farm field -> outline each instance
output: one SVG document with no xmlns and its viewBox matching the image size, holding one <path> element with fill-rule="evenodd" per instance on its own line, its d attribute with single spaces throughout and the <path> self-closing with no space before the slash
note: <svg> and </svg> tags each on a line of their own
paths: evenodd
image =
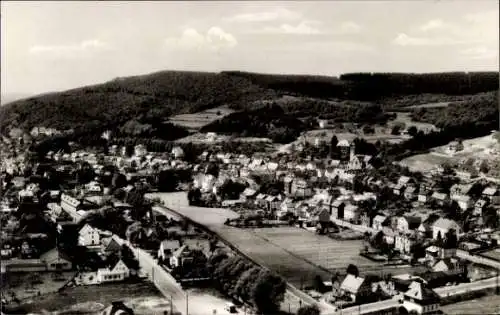
<svg viewBox="0 0 500 315">
<path fill-rule="evenodd" d="M 162 314 L 166 310 L 170 310 L 170 304 L 151 283 L 145 282 L 136 283 L 132 282 L 127 282 L 126 284 L 122 283 L 100 285 L 98 286 L 82 286 L 63 289 L 63 293 L 54 293 L 42 295 L 31 300 L 26 300 L 16 308 L 29 312 L 39 312 L 43 311 L 58 312 L 55 314 L 96 314 L 114 301 L 123 301 L 126 305 L 134 310 L 135 314 L 142 315 L 149 315 Z"/>
<path fill-rule="evenodd" d="M 173 116 L 168 120 L 177 125 L 182 126 L 186 128 L 191 131 L 196 131 L 208 124 L 218 119 L 220 119 L 234 112 L 235 111 L 225 106 L 219 107 L 191 114 L 181 114 Z"/>
<path fill-rule="evenodd" d="M 469 315 L 478 314 L 500 314 L 500 296 L 495 295 L 491 295 L 472 300 L 464 301 L 463 302 L 446 305 L 441 307 L 441 309 L 445 314 L 450 315 L 459 315 L 471 314 Z"/>
<path fill-rule="evenodd" d="M 334 272 L 344 273 L 349 264 L 355 264 L 360 270 L 361 275 L 368 273 L 383 274 L 381 273 L 401 274 L 417 271 L 412 267 L 401 267 L 385 266 L 358 255 L 363 241 L 339 241 L 331 239 L 325 236 L 321 236 L 299 228 L 289 227 L 250 229 L 241 229 L 222 226 L 212 228 L 218 233 L 237 247 L 244 253 L 256 261 L 283 276 L 285 280 L 298 287 L 310 284 L 315 275 L 319 275 L 324 279 L 329 279 Z"/>
<path fill-rule="evenodd" d="M 406 112 L 396 112 L 396 119 L 388 123 L 389 128 L 392 128 L 393 125 L 397 123 L 404 123 L 407 127 L 411 126 L 415 126 L 416 128 L 425 132 L 431 131 L 433 130 L 437 130 L 437 127 L 432 124 L 429 123 L 419 122 L 412 120 L 410 113 Z"/>
</svg>

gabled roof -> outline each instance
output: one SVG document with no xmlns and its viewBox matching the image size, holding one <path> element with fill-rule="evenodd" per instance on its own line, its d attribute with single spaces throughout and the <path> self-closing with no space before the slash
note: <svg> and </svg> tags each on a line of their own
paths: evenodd
<svg viewBox="0 0 500 315">
<path fill-rule="evenodd" d="M 345 139 L 342 140 L 341 140 L 337 143 L 337 147 L 349 147 L 350 145 L 349 141 Z"/>
<path fill-rule="evenodd" d="M 380 215 L 376 215 L 373 220 L 375 222 L 379 222 L 381 223 L 385 221 L 386 220 L 386 216 Z"/>
<path fill-rule="evenodd" d="M 484 189 L 482 193 L 484 195 L 492 196 L 496 194 L 498 190 L 497 189 L 496 187 L 488 187 Z"/>
<path fill-rule="evenodd" d="M 448 196 L 444 193 L 434 192 L 432 195 L 433 198 L 441 200 L 445 200 L 447 197 Z"/>
<path fill-rule="evenodd" d="M 457 223 L 454 221 L 449 219 L 443 218 L 441 218 L 434 222 L 433 227 L 435 227 L 443 229 L 448 230 L 457 226 Z"/>
<path fill-rule="evenodd" d="M 160 247 L 164 249 L 164 250 L 169 249 L 171 250 L 180 248 L 181 246 L 179 240 L 165 240 L 160 243 Z"/>
<path fill-rule="evenodd" d="M 341 285 L 341 290 L 344 290 L 350 293 L 357 293 L 359 289 L 363 283 L 365 279 L 361 277 L 356 277 L 352 274 L 348 274 L 344 279 Z"/>
<path fill-rule="evenodd" d="M 421 304 L 431 304 L 435 303 L 439 301 L 439 295 L 438 295 L 432 290 L 428 288 L 423 284 L 419 282 L 415 281 L 413 281 L 410 285 L 408 291 L 406 291 L 404 295 L 410 298 L 412 298 L 416 300 Z"/>
<path fill-rule="evenodd" d="M 186 245 L 184 245 L 180 247 L 171 255 L 174 257 L 184 257 L 189 255 L 190 251 L 188 246 Z"/>
<path fill-rule="evenodd" d="M 40 256 L 40 260 L 46 262 L 50 261 L 54 259 L 58 258 L 71 262 L 70 258 L 65 254 L 56 248 L 53 248 Z"/>
</svg>

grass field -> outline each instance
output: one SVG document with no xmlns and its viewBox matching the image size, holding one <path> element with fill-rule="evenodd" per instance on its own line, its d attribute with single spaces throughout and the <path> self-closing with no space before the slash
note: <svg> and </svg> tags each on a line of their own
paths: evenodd
<svg viewBox="0 0 500 315">
<path fill-rule="evenodd" d="M 412 108 L 410 109 L 419 108 L 436 108 L 449 107 L 447 106 L 451 103 L 449 102 L 439 102 L 435 103 L 430 103 L 418 105 L 416 105 L 405 107 L 406 108 Z"/>
<path fill-rule="evenodd" d="M 173 123 L 184 127 L 191 131 L 197 131 L 202 127 L 218 119 L 220 119 L 234 112 L 235 111 L 225 106 L 221 106 L 216 108 L 210 109 L 196 113 L 190 114 L 181 114 L 170 117 L 170 121 Z"/>
<path fill-rule="evenodd" d="M 40 312 L 43 310 L 53 312 L 57 311 L 60 314 L 92 314 L 108 306 L 114 301 L 122 301 L 128 306 L 132 308 L 137 315 L 148 315 L 163 314 L 163 310 L 169 310 L 170 306 L 169 301 L 163 297 L 153 284 L 146 282 L 130 282 L 124 283 L 108 284 L 96 286 L 82 286 L 65 289 L 62 294 L 58 293 L 54 293 L 42 295 L 32 300 L 23 301 L 19 308 L 28 312 Z"/>
<path fill-rule="evenodd" d="M 455 315 L 471 314 L 469 315 L 478 314 L 500 314 L 500 296 L 494 295 L 490 296 L 486 296 L 481 298 L 447 305 L 441 307 L 445 314 L 451 315 Z"/>
</svg>

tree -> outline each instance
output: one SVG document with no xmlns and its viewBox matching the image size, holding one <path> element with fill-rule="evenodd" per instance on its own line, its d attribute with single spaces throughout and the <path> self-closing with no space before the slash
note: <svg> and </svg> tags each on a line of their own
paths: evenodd
<svg viewBox="0 0 500 315">
<path fill-rule="evenodd" d="M 349 264 L 347 268 L 346 273 L 348 274 L 355 275 L 353 276 L 358 277 L 359 275 L 359 271 L 357 267 L 358 266 L 352 265 L 354 264 Z"/>
<path fill-rule="evenodd" d="M 317 305 L 305 305 L 307 306 L 303 306 L 297 310 L 297 315 L 320 315 L 320 311 Z"/>
<path fill-rule="evenodd" d="M 338 143 L 338 137 L 337 139 L 336 135 L 333 135 L 330 141 L 330 156 L 333 157 L 335 152 L 336 152 L 336 147 Z"/>
<path fill-rule="evenodd" d="M 417 127 L 415 126 L 410 126 L 407 131 L 408 131 L 408 133 L 411 137 L 415 137 L 417 135 L 418 131 Z"/>
<path fill-rule="evenodd" d="M 480 172 L 485 173 L 485 174 L 489 172 L 490 168 L 487 161 L 485 160 L 484 159 L 481 163 L 479 168 Z"/>
<path fill-rule="evenodd" d="M 259 312 L 266 314 L 275 314 L 279 310 L 279 306 L 284 299 L 284 297 L 286 290 L 286 283 L 281 277 L 277 276 L 266 270 L 262 269 L 255 281 L 252 292 L 252 299 L 255 306 Z"/>
<path fill-rule="evenodd" d="M 315 290 L 321 293 L 323 293 L 325 290 L 325 286 L 322 279 L 320 275 L 316 275 L 313 281 L 313 286 Z"/>
<path fill-rule="evenodd" d="M 190 205 L 200 205 L 201 199 L 202 193 L 201 195 L 201 191 L 199 188 L 189 189 L 187 196 L 189 204 Z"/>
<path fill-rule="evenodd" d="M 401 127 L 398 125 L 394 125 L 391 130 L 391 135 L 399 135 L 401 130 Z"/>
</svg>

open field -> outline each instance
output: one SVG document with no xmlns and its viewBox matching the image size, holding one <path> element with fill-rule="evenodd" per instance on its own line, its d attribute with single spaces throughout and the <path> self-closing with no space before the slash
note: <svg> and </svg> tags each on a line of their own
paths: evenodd
<svg viewBox="0 0 500 315">
<path fill-rule="evenodd" d="M 146 282 L 128 282 L 124 283 L 107 284 L 96 286 L 83 286 L 67 288 L 61 293 L 54 293 L 42 295 L 32 300 L 26 300 L 18 307 L 28 312 L 34 312 L 49 311 L 55 314 L 94 314 L 111 304 L 114 301 L 122 301 L 134 310 L 135 314 L 142 315 L 149 315 L 162 314 L 166 310 L 170 310 L 170 305 L 168 300 L 163 297 L 153 284 Z"/>
<path fill-rule="evenodd" d="M 235 111 L 225 106 L 219 107 L 191 114 L 181 114 L 173 116 L 168 120 L 175 124 L 186 128 L 189 130 L 194 131 L 198 130 L 204 126 L 218 119 L 220 119 L 234 112 Z"/>
<path fill-rule="evenodd" d="M 444 313 L 449 315 L 460 314 L 460 315 L 467 314 L 473 315 L 474 314 L 500 314 L 500 296 L 494 295 L 490 296 L 487 296 L 472 300 L 465 301 L 458 303 L 451 304 L 440 307 Z"/>
<path fill-rule="evenodd" d="M 55 292 L 75 276 L 75 272 L 64 272 L 58 275 L 54 272 L 39 272 L 35 273 L 7 273 L 2 284 L 2 292 L 9 301 L 12 292 L 19 299 L 24 299 L 37 296 L 39 292 L 41 295 L 49 293 Z"/>
<path fill-rule="evenodd" d="M 416 105 L 405 107 L 405 109 L 408 108 L 412 109 L 419 108 L 437 108 L 446 107 L 451 103 L 449 102 L 438 102 L 436 103 L 430 103 L 418 105 Z"/>
<path fill-rule="evenodd" d="M 489 160 L 499 159 L 500 146 L 496 139 L 493 138 L 492 135 L 462 141 L 465 149 L 454 154 L 447 154 L 447 146 L 442 146 L 434 148 L 431 153 L 415 155 L 402 160 L 400 164 L 407 166 L 411 169 L 421 171 L 428 171 L 446 162 L 456 163 L 462 160 L 465 160 L 469 158 Z"/>
<path fill-rule="evenodd" d="M 259 142 L 272 144 L 271 140 L 267 138 L 247 137 L 235 137 L 227 135 L 217 134 L 213 137 L 209 137 L 206 133 L 194 133 L 182 138 L 175 140 L 175 142 L 182 143 L 213 143 L 213 144 L 231 141 L 238 142 L 255 142 L 259 143 Z"/>
</svg>

